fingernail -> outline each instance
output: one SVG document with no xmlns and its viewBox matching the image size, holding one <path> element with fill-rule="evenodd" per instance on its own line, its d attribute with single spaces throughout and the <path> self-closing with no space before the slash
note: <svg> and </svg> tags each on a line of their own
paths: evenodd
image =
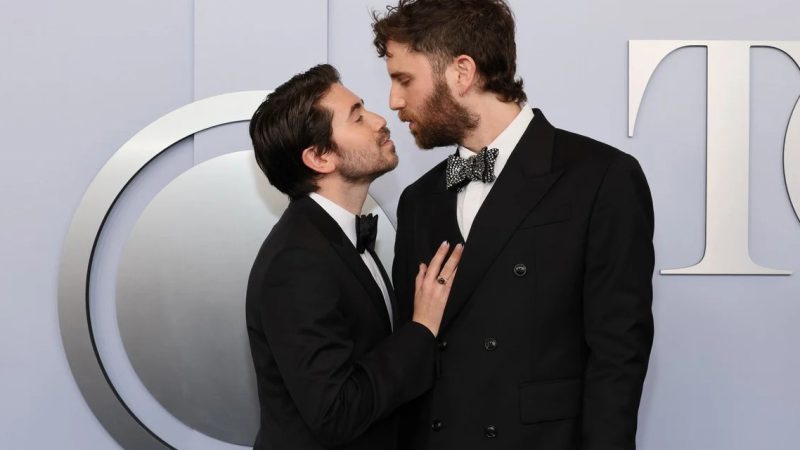
<svg viewBox="0 0 800 450">
<path fill-rule="evenodd" d="M 446 240 L 442 242 L 441 247 L 444 247 L 449 245 L 448 241 Z"/>
</svg>

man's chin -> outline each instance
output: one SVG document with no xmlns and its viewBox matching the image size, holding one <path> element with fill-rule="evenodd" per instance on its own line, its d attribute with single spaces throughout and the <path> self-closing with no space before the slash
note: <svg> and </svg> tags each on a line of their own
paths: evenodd
<svg viewBox="0 0 800 450">
<path fill-rule="evenodd" d="M 450 143 L 442 143 L 430 141 L 422 140 L 419 137 L 415 136 L 415 142 L 419 149 L 424 150 L 431 150 L 436 148 L 449 146 L 454 144 Z"/>
<path fill-rule="evenodd" d="M 392 171 L 396 168 L 398 164 L 398 160 L 396 158 L 392 164 L 384 168 L 379 171 L 374 172 L 369 178 L 370 178 L 370 182 L 374 181 L 378 178 Z"/>
<path fill-rule="evenodd" d="M 412 131 L 412 134 L 414 138 L 417 147 L 423 150 L 428 150 L 432 148 L 434 148 L 427 145 L 428 144 L 425 139 L 421 137 L 418 133 Z"/>
<path fill-rule="evenodd" d="M 388 160 L 386 170 L 382 173 L 387 173 L 396 169 L 399 164 L 399 158 L 397 154 L 393 152 L 393 157 Z"/>
</svg>

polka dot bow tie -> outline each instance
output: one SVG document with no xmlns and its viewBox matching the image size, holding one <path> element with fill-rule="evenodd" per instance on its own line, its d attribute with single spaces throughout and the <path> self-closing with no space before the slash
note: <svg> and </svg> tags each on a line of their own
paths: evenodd
<svg viewBox="0 0 800 450">
<path fill-rule="evenodd" d="M 471 181 L 480 181 L 485 183 L 489 183 L 495 181 L 494 167 L 499 151 L 495 148 L 489 149 L 485 147 L 475 155 L 468 158 L 462 158 L 456 154 L 450 155 L 447 160 L 446 175 L 446 183 L 447 189 L 458 192 Z"/>
</svg>

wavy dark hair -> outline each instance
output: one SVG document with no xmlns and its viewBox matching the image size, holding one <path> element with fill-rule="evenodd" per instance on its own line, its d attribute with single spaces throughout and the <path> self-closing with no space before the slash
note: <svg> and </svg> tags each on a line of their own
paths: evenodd
<svg viewBox="0 0 800 450">
<path fill-rule="evenodd" d="M 331 124 L 333 112 L 318 104 L 334 83 L 340 82 L 339 73 L 332 65 L 322 64 L 296 75 L 273 91 L 256 110 L 249 124 L 249 132 L 253 145 L 257 163 L 271 184 L 292 199 L 301 197 L 317 190 L 316 179 L 319 174 L 304 164 L 301 153 L 308 147 L 314 147 L 317 152 L 324 153 L 337 150 L 332 138 L 332 129 Z"/>
<path fill-rule="evenodd" d="M 430 59 L 435 70 L 439 73 L 458 55 L 469 55 L 475 62 L 483 89 L 497 94 L 499 99 L 506 102 L 523 102 L 527 100 L 523 87 L 523 80 L 516 76 L 516 58 L 515 25 L 513 14 L 504 0 L 400 0 L 396 6 L 387 6 L 387 12 L 382 15 L 376 11 L 372 12 L 373 19 L 374 45 L 380 57 L 387 56 L 386 44 L 390 40 L 407 45 L 414 51 L 426 54 Z"/>
</svg>

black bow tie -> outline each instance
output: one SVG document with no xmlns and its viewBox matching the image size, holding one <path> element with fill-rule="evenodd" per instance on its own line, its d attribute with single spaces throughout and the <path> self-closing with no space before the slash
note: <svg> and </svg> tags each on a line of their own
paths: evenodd
<svg viewBox="0 0 800 450">
<path fill-rule="evenodd" d="M 446 175 L 446 183 L 447 189 L 453 189 L 457 192 L 473 180 L 486 183 L 493 182 L 496 178 L 494 174 L 494 166 L 499 152 L 497 148 L 488 149 L 485 147 L 475 155 L 468 158 L 461 158 L 457 153 L 449 156 L 447 160 Z"/>
<path fill-rule="evenodd" d="M 367 249 L 374 251 L 375 243 L 377 235 L 378 215 L 369 214 L 367 215 L 356 215 L 356 221 L 357 249 L 359 253 L 363 253 Z"/>
</svg>

